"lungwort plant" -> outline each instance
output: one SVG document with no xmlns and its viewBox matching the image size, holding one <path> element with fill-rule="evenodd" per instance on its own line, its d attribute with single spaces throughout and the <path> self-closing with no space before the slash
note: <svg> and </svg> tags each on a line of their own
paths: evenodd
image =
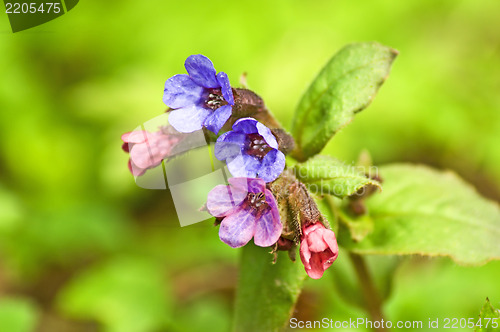
<svg viewBox="0 0 500 332">
<path fill-rule="evenodd" d="M 358 163 L 350 165 L 320 153 L 332 137 L 368 106 L 387 77 L 398 52 L 388 47 L 373 42 L 347 45 L 331 58 L 301 98 L 295 111 L 290 132 L 281 127 L 258 95 L 249 89 L 232 87 L 225 72 L 217 72 L 209 59 L 201 55 L 193 55 L 187 58 L 185 65 L 188 74 L 175 75 L 166 81 L 163 100 L 168 107 L 169 119 L 157 132 L 137 131 L 123 134 L 124 150 L 130 153 L 129 168 L 136 177 L 176 156 L 176 146 L 195 132 L 202 132 L 208 142 L 214 143 L 214 157 L 225 163 L 232 177 L 209 192 L 204 209 L 214 217 L 218 226 L 220 240 L 232 248 L 241 248 L 241 264 L 233 331 L 279 331 L 286 327 L 306 276 L 316 280 L 335 267 L 335 259 L 350 259 L 358 275 L 365 308 L 373 319 L 382 319 L 381 299 L 372 282 L 364 255 L 404 255 L 447 256 L 461 264 L 481 264 L 500 257 L 500 211 L 497 205 L 479 196 L 473 188 L 451 172 L 435 170 L 421 165 L 398 164 L 375 167 L 366 153 L 362 155 Z M 339 246 L 344 249 L 339 257 Z"/>
</svg>

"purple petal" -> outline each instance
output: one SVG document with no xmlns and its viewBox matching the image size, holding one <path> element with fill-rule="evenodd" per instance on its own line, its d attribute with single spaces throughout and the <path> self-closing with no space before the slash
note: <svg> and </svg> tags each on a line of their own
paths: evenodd
<svg viewBox="0 0 500 332">
<path fill-rule="evenodd" d="M 193 132 L 202 128 L 202 125 L 208 115 L 210 115 L 211 111 L 207 109 L 197 106 L 191 106 L 174 110 L 170 112 L 168 120 L 170 124 L 178 131 L 184 133 L 188 133 Z"/>
<path fill-rule="evenodd" d="M 225 105 L 220 107 L 212 113 L 205 119 L 204 126 L 209 130 L 216 134 L 217 134 L 224 125 L 231 115 L 232 113 L 232 105 Z"/>
<path fill-rule="evenodd" d="M 174 109 L 179 108 L 185 107 L 197 104 L 200 102 L 204 89 L 203 87 L 197 84 L 187 75 L 183 74 L 173 76 L 166 81 L 164 90 L 163 101 L 167 106 Z"/>
<path fill-rule="evenodd" d="M 219 88 L 220 86 L 216 78 L 216 71 L 214 67 L 212 62 L 206 57 L 200 54 L 196 55 L 192 55 L 187 58 L 185 62 L 185 67 L 188 73 L 190 78 L 199 85 L 208 88 Z"/>
<path fill-rule="evenodd" d="M 256 125 L 259 134 L 263 137 L 270 147 L 275 148 L 273 149 L 278 149 L 278 144 L 276 139 L 269 128 L 262 124 L 263 123 L 258 122 Z"/>
<path fill-rule="evenodd" d="M 246 134 L 257 133 L 258 131 L 256 125 L 258 122 L 257 120 L 247 117 L 249 118 L 242 118 L 235 122 L 233 126 L 233 130 L 235 131 L 242 132 Z"/>
<path fill-rule="evenodd" d="M 224 98 L 230 105 L 234 105 L 234 99 L 231 86 L 228 78 L 227 74 L 223 72 L 219 72 L 217 75 L 217 80 L 221 87 L 222 94 Z"/>
<path fill-rule="evenodd" d="M 280 221 L 279 213 L 274 197 L 270 191 L 266 189 L 265 191 L 266 201 L 270 208 L 265 212 L 257 219 L 257 223 L 254 238 L 254 242 L 257 246 L 266 247 L 270 246 L 277 242 L 281 234 L 283 226 Z"/>
<path fill-rule="evenodd" d="M 236 177 L 238 178 L 229 178 L 228 181 L 232 187 L 237 188 L 242 191 L 250 192 L 252 193 L 256 193 L 265 192 L 266 188 L 266 184 L 262 179 L 256 178 Z"/>
<path fill-rule="evenodd" d="M 266 182 L 270 182 L 274 180 L 283 172 L 285 165 L 285 155 L 280 151 L 275 149 L 266 154 L 262 160 L 262 163 L 258 172 L 258 176 Z"/>
<path fill-rule="evenodd" d="M 233 158 L 228 158 L 226 161 L 228 169 L 234 177 L 247 177 L 254 178 L 257 176 L 257 172 L 260 166 L 260 161 L 253 157 L 245 154 L 240 154 Z"/>
<path fill-rule="evenodd" d="M 215 156 L 219 160 L 225 160 L 229 158 L 235 157 L 243 152 L 240 151 L 244 146 L 246 138 L 245 134 L 241 133 L 237 133 L 232 131 L 225 133 L 218 138 L 215 144 L 214 151 Z"/>
<path fill-rule="evenodd" d="M 225 243 L 234 248 L 237 248 L 247 244 L 254 235 L 256 226 L 255 216 L 250 213 L 250 211 L 242 208 L 236 208 L 234 212 L 223 219 L 220 225 L 219 234 L 220 239 Z"/>
<path fill-rule="evenodd" d="M 240 205 L 247 196 L 247 192 L 238 188 L 233 187 L 224 185 L 219 185 L 212 189 L 209 193 L 207 199 L 207 208 L 210 214 L 216 217 L 221 217 L 230 214 L 233 209 Z"/>
</svg>

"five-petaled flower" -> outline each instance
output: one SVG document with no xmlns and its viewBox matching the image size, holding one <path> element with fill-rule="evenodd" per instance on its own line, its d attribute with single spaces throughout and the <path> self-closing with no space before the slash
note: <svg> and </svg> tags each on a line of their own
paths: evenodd
<svg viewBox="0 0 500 332">
<path fill-rule="evenodd" d="M 276 179 L 283 172 L 285 165 L 285 155 L 279 150 L 277 141 L 271 130 L 253 118 L 242 118 L 235 122 L 232 128 L 233 130 L 225 133 L 218 138 L 215 147 L 215 155 L 218 160 L 226 160 L 228 168 L 232 175 L 236 177 L 262 178 L 266 182 L 270 182 Z"/>
<path fill-rule="evenodd" d="M 139 176 L 144 174 L 146 170 L 158 166 L 162 160 L 169 157 L 173 147 L 180 141 L 178 136 L 164 134 L 162 131 L 152 132 L 153 133 L 143 130 L 124 133 L 121 137 L 123 141 L 122 149 L 130 154 L 128 165 L 129 169 L 134 176 Z"/>
<path fill-rule="evenodd" d="M 219 234 L 221 240 L 225 243 L 234 248 L 242 247 L 249 242 L 253 236 L 254 242 L 257 246 L 266 247 L 273 245 L 277 242 L 281 234 L 283 227 L 281 223 L 278 208 L 273 194 L 267 189 L 264 181 L 260 179 L 240 178 L 229 178 L 230 186 L 219 185 L 212 189 L 208 195 L 207 202 L 207 208 L 210 214 L 219 218 L 223 218 L 220 225 Z"/>
<path fill-rule="evenodd" d="M 169 116 L 169 122 L 177 131 L 187 133 L 202 129 L 204 127 L 217 134 L 232 114 L 232 107 L 234 104 L 234 99 L 232 89 L 227 74 L 221 71 L 217 74 L 212 62 L 205 56 L 200 54 L 189 56 L 185 62 L 185 67 L 189 75 L 183 74 L 176 75 L 168 79 L 165 84 L 163 99 L 164 103 L 172 109 Z"/>
<path fill-rule="evenodd" d="M 303 227 L 303 232 L 300 245 L 300 254 L 301 260 L 305 267 L 306 272 L 311 278 L 316 279 L 321 278 L 325 270 L 331 266 L 338 256 L 338 247 L 335 235 L 333 231 L 324 227 L 320 222 L 315 222 L 317 223 L 307 225 Z"/>
</svg>

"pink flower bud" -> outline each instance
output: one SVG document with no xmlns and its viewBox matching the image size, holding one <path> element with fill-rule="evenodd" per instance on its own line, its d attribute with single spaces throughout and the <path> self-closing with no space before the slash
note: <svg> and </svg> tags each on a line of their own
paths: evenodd
<svg viewBox="0 0 500 332">
<path fill-rule="evenodd" d="M 179 140 L 179 138 L 173 135 L 164 134 L 164 133 L 160 131 L 151 133 L 143 130 L 124 133 L 121 138 L 125 142 L 122 146 L 123 150 L 129 153 L 130 157 L 128 165 L 131 172 L 134 176 L 139 176 L 144 174 L 146 170 L 160 165 L 162 160 L 169 157 L 173 147 Z"/>
<path fill-rule="evenodd" d="M 324 227 L 319 221 L 315 223 L 304 226 L 300 246 L 300 254 L 301 260 L 305 267 L 306 272 L 311 278 L 316 279 L 321 278 L 325 270 L 331 266 L 338 256 L 338 247 L 335 235 L 333 231 Z"/>
</svg>

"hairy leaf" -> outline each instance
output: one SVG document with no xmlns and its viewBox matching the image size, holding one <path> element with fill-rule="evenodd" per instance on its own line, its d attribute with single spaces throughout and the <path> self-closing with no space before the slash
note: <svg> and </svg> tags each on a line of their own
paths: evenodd
<svg viewBox="0 0 500 332">
<path fill-rule="evenodd" d="M 481 310 L 479 315 L 480 323 L 476 325 L 475 332 L 491 332 L 500 330 L 500 310 L 493 308 L 488 298 L 486 298 L 486 301 Z"/>
<path fill-rule="evenodd" d="M 380 174 L 384 180 L 384 192 L 373 196 L 366 201 L 366 205 L 375 225 L 374 231 L 359 242 L 352 241 L 349 234 L 340 234 L 342 244 L 357 253 L 364 254 L 394 254 L 398 255 L 417 254 L 428 256 L 448 256 L 457 262 L 464 264 L 481 264 L 494 259 L 500 259 L 500 209 L 497 203 L 488 200 L 480 196 L 475 189 L 453 173 L 434 170 L 424 166 L 404 164 L 396 164 L 380 167 Z"/>
<path fill-rule="evenodd" d="M 317 156 L 304 163 L 295 165 L 296 177 L 306 184 L 311 192 L 320 195 L 330 194 L 341 198 L 355 194 L 359 190 L 368 186 L 373 186 L 381 188 L 380 184 L 376 181 L 369 178 L 364 174 L 369 172 L 359 167 L 349 166 L 338 160 L 327 156 Z"/>
<path fill-rule="evenodd" d="M 303 96 L 297 107 L 292 125 L 292 133 L 296 141 L 297 147 L 293 154 L 295 158 L 302 161 L 320 152 L 333 135 L 353 119 L 355 114 L 367 107 L 388 75 L 393 61 L 397 55 L 397 51 L 374 42 L 349 44 L 342 49 L 329 61 L 310 86 Z"/>
</svg>

